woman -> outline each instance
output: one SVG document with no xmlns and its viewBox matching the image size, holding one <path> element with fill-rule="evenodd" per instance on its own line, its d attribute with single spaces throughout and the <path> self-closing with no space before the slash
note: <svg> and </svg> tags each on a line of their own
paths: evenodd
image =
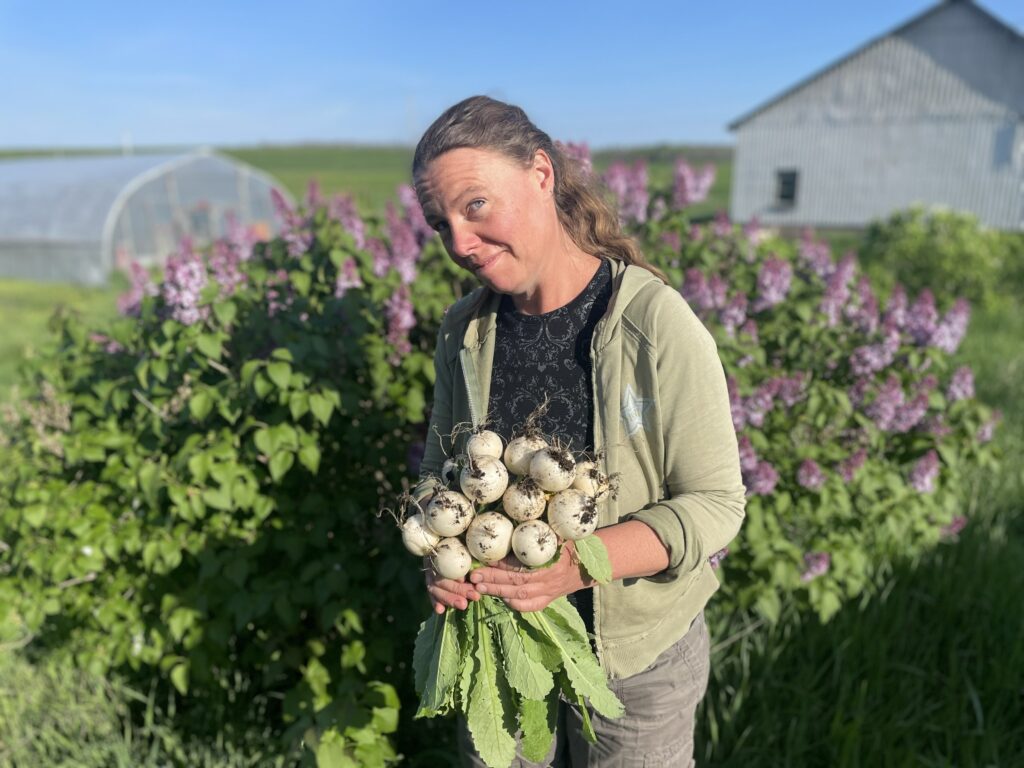
<svg viewBox="0 0 1024 768">
<path fill-rule="evenodd" d="M 619 494 L 602 507 L 599 531 L 612 563 L 614 582 L 594 588 L 570 553 L 548 568 L 528 573 L 505 564 L 475 569 L 464 583 L 427 573 L 428 591 L 436 610 L 461 609 L 484 594 L 502 598 L 516 611 L 538 611 L 563 594 L 571 596 L 593 635 L 593 645 L 627 714 L 618 720 L 595 719 L 596 746 L 582 740 L 580 713 L 563 702 L 556 744 L 548 764 L 577 766 L 692 765 L 694 712 L 707 686 L 709 649 L 702 608 L 719 584 L 707 559 L 735 537 L 743 517 L 744 496 L 725 380 L 714 341 L 680 296 L 621 231 L 616 216 L 578 164 L 568 158 L 519 108 L 484 97 L 472 97 L 446 110 L 423 135 L 414 154 L 413 178 L 427 221 L 438 231 L 451 258 L 484 284 L 449 310 L 440 330 L 435 358 L 437 376 L 431 428 L 417 497 L 428 497 L 445 456 L 462 447 L 441 442 L 457 423 L 486 424 L 508 440 L 543 398 L 550 403 L 540 427 L 548 435 L 604 458 L 606 473 L 619 475 Z M 468 765 L 482 765 L 464 734 Z"/>
</svg>

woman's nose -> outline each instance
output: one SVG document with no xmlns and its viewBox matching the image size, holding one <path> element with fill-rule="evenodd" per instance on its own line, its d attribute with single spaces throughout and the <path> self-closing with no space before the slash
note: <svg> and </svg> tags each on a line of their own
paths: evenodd
<svg viewBox="0 0 1024 768">
<path fill-rule="evenodd" d="M 466 257 L 470 255 L 480 243 L 480 239 L 475 233 L 470 225 L 464 222 L 458 223 L 450 224 L 449 238 L 452 255 L 460 257 Z"/>
</svg>

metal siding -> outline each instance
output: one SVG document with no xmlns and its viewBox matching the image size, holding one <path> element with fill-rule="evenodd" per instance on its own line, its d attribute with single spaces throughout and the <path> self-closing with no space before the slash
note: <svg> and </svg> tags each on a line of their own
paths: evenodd
<svg viewBox="0 0 1024 768">
<path fill-rule="evenodd" d="M 1024 124 L 1014 106 L 1024 103 L 1024 44 L 969 8 L 952 7 L 897 35 L 885 38 L 738 127 L 731 210 L 737 220 L 759 219 L 773 225 L 859 226 L 913 203 L 941 205 L 973 212 L 990 227 L 1024 230 Z M 797 206 L 784 211 L 774 208 L 776 170 L 795 167 L 800 173 Z M 1006 163 L 1006 145 L 1012 133 L 1013 157 Z"/>
</svg>

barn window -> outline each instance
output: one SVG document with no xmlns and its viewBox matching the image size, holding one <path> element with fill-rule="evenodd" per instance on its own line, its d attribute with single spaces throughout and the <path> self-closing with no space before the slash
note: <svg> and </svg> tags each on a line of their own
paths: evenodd
<svg viewBox="0 0 1024 768">
<path fill-rule="evenodd" d="M 779 170 L 777 173 L 776 196 L 776 203 L 781 207 L 791 207 L 795 206 L 797 198 L 798 174 L 797 170 Z"/>
</svg>

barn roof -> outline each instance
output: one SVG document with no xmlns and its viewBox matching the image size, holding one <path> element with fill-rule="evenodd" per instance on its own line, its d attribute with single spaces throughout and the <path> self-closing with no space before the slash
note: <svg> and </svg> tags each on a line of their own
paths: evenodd
<svg viewBox="0 0 1024 768">
<path fill-rule="evenodd" d="M 733 131 L 813 83 L 832 73 L 845 64 L 888 38 L 901 35 L 953 5 L 970 8 L 977 15 L 1003 32 L 1009 34 L 1024 52 L 1024 35 L 971 0 L 943 0 L 895 28 L 868 41 L 854 50 L 803 79 L 734 120 L 727 126 L 729 130 Z M 1024 115 L 1024 92 L 1015 103 L 1010 103 L 1006 106 Z"/>
</svg>

